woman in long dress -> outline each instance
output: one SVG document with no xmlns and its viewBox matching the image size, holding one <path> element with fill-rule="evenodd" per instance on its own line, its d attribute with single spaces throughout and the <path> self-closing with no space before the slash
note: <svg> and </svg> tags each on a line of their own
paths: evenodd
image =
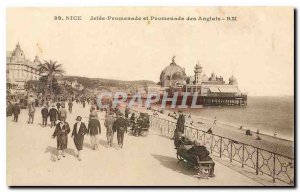
<svg viewBox="0 0 300 192">
<path fill-rule="evenodd" d="M 87 130 L 86 126 L 82 121 L 81 123 L 82 118 L 83 117 L 79 116 L 76 118 L 76 122 L 73 127 L 72 135 L 74 142 L 75 145 L 78 152 L 78 153 L 77 157 L 80 162 L 81 160 L 81 155 L 80 151 L 81 151 L 83 147 L 84 135 L 86 134 Z"/>
<path fill-rule="evenodd" d="M 70 129 L 69 125 L 62 116 L 60 119 L 60 121 L 56 126 L 56 128 L 52 136 L 54 139 L 56 136 L 57 140 L 57 144 L 58 156 L 58 160 L 60 160 L 61 156 L 65 157 L 65 150 L 67 147 L 68 139 L 68 135 L 70 131 Z"/>
</svg>

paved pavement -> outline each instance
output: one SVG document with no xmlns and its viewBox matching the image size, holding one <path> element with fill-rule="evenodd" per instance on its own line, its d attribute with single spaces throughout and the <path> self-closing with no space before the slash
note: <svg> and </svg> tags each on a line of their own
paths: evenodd
<svg viewBox="0 0 300 192">
<path fill-rule="evenodd" d="M 34 124 L 27 124 L 27 110 L 22 110 L 18 124 L 12 121 L 13 117 L 7 117 L 7 185 L 99 185 L 103 186 L 108 185 L 122 185 L 126 186 L 137 185 L 142 186 L 155 185 L 208 186 L 232 185 L 237 186 L 241 185 L 254 186 L 258 186 L 262 184 L 232 169 L 217 161 L 215 167 L 215 177 L 207 179 L 199 179 L 194 177 L 197 171 L 187 170 L 184 164 L 177 164 L 176 153 L 172 141 L 151 131 L 147 137 L 138 137 L 132 136 L 129 132 L 125 137 L 124 148 L 120 149 L 115 145 L 111 148 L 107 147 L 103 119 L 104 113 L 98 113 L 101 119 L 102 133 L 99 138 L 100 148 L 97 152 L 91 149 L 89 136 L 85 136 L 84 146 L 82 154 L 83 161 L 78 161 L 76 157 L 76 149 L 69 133 L 69 138 L 67 156 L 59 161 L 51 162 L 51 156 L 56 155 L 56 139 L 50 138 L 55 128 L 45 127 L 41 127 L 41 120 L 40 108 L 36 109 L 35 120 Z M 84 108 L 80 105 L 75 104 L 73 110 L 73 114 L 68 114 L 67 121 L 70 125 L 72 130 L 77 115 L 83 116 L 83 122 L 87 124 L 89 109 L 89 105 Z M 113 142 L 116 143 L 116 134 Z"/>
</svg>

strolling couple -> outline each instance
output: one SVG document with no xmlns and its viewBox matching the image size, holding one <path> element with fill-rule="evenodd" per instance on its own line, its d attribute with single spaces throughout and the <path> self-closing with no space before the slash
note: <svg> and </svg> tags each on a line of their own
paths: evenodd
<svg viewBox="0 0 300 192">
<path fill-rule="evenodd" d="M 73 138 L 78 154 L 77 152 L 77 157 L 80 162 L 81 160 L 81 150 L 83 149 L 84 135 L 86 134 L 90 134 L 92 142 L 92 146 L 94 150 L 98 148 L 98 144 L 97 135 L 101 133 L 101 128 L 99 120 L 94 118 L 91 118 L 88 125 L 88 129 L 87 130 L 86 125 L 82 122 L 81 123 L 82 117 L 80 116 L 79 115 L 76 119 L 76 123 L 74 124 L 73 129 L 71 136 Z M 60 160 L 61 156 L 65 157 L 65 150 L 67 149 L 68 137 L 69 132 L 70 134 L 70 129 L 69 125 L 65 120 L 64 118 L 60 118 L 60 122 L 56 125 L 56 127 L 55 131 L 52 136 L 54 139 L 56 136 L 57 140 L 58 160 Z"/>
</svg>

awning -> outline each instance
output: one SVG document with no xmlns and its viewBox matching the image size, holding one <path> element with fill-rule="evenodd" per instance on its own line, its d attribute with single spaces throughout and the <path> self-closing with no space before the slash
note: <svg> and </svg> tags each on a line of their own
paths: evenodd
<svg viewBox="0 0 300 192">
<path fill-rule="evenodd" d="M 240 92 L 239 89 L 238 89 L 235 87 L 219 87 L 220 92 L 225 93 L 239 93 Z"/>
<path fill-rule="evenodd" d="M 218 88 L 216 87 L 210 87 L 209 90 L 210 88 L 210 92 L 219 93 L 220 92 Z"/>
</svg>

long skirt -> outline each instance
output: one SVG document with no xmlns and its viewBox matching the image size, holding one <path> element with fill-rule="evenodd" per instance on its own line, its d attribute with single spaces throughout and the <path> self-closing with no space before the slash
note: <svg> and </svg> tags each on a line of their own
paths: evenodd
<svg viewBox="0 0 300 192">
<path fill-rule="evenodd" d="M 68 138 L 66 134 L 65 135 L 61 135 L 57 137 L 57 149 L 59 150 L 63 150 L 67 148 Z"/>
</svg>

